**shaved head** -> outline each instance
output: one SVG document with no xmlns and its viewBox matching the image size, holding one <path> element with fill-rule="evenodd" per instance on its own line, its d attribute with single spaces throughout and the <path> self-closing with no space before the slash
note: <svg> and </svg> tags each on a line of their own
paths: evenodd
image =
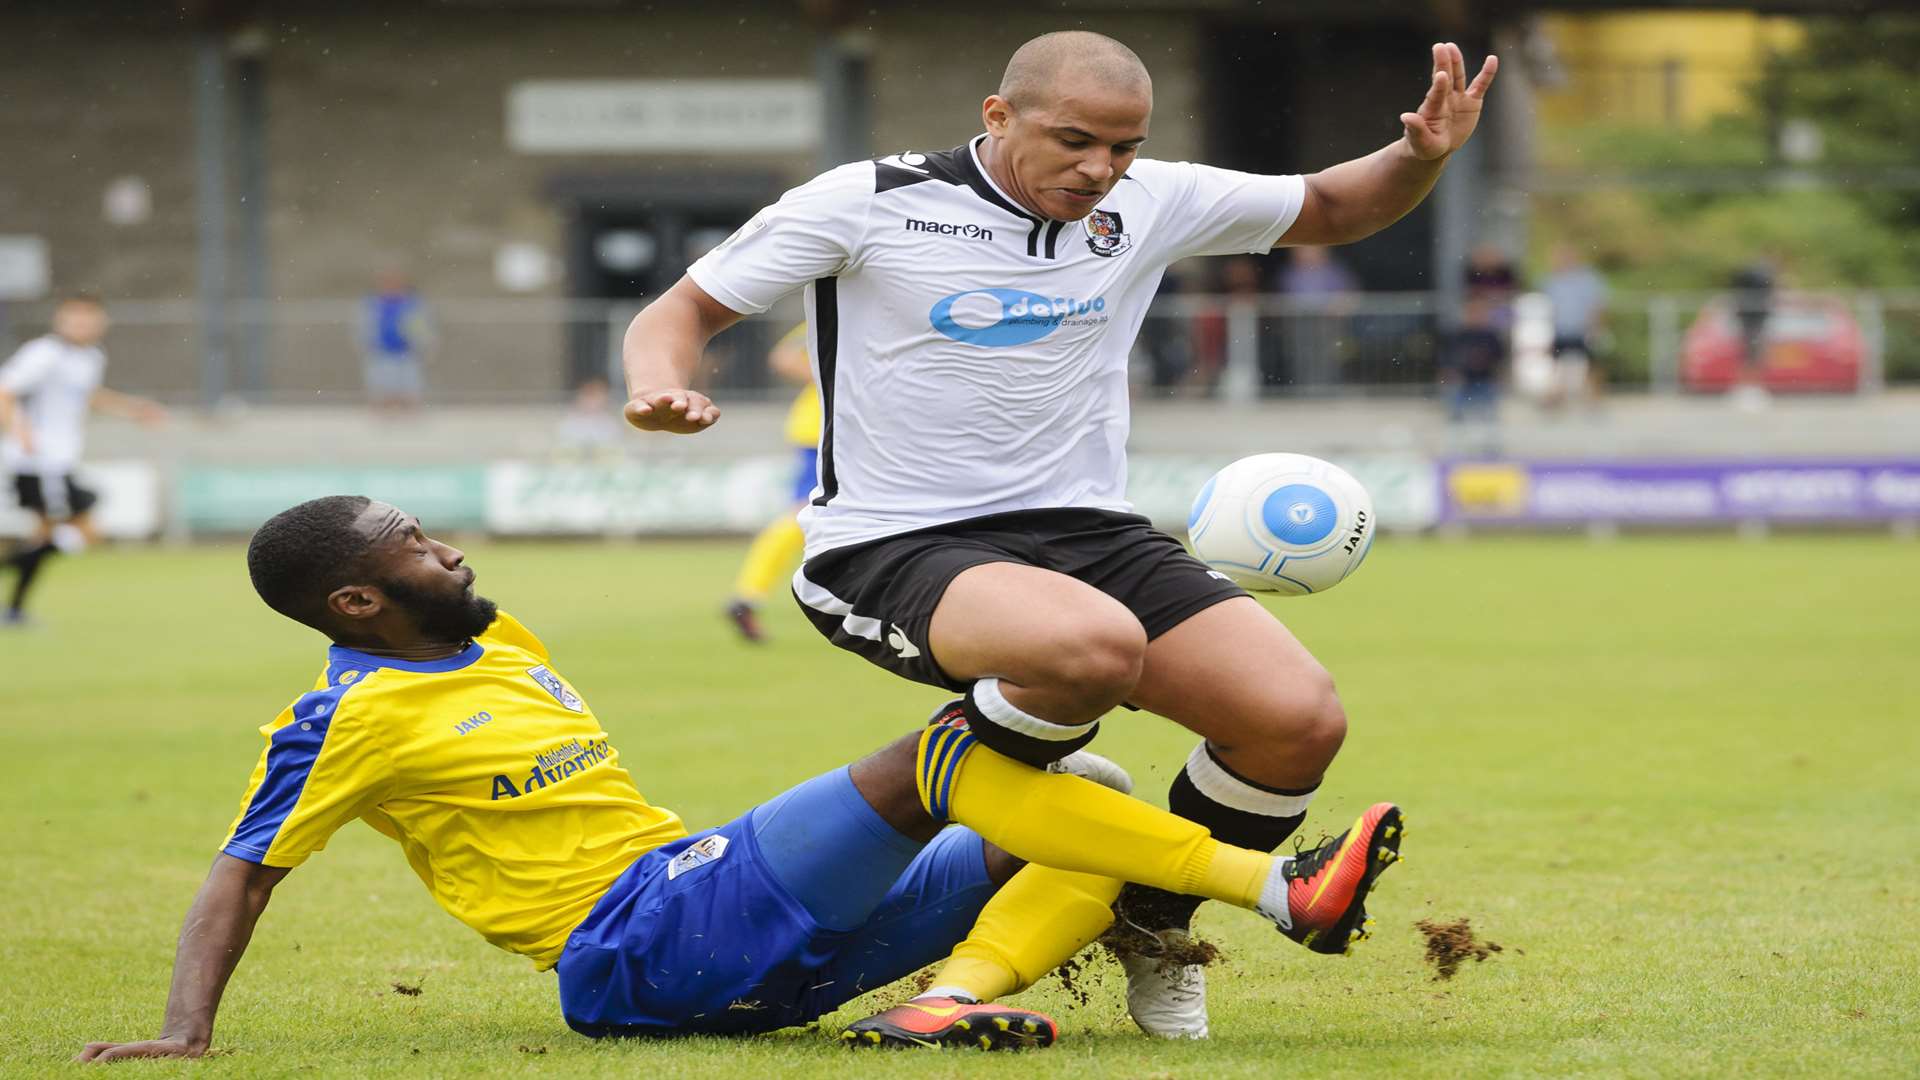
<svg viewBox="0 0 1920 1080">
<path fill-rule="evenodd" d="M 1051 101 L 1057 86 L 1068 76 L 1108 90 L 1151 94 L 1151 81 L 1143 62 L 1131 49 L 1113 38 L 1087 31 L 1060 31 L 1041 35 L 1023 44 L 1010 59 L 997 93 L 1018 108 Z"/>
</svg>

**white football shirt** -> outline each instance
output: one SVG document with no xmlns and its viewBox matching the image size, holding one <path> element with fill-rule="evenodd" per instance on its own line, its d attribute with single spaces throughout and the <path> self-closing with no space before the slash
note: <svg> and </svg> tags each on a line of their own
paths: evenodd
<svg viewBox="0 0 1920 1080">
<path fill-rule="evenodd" d="M 1031 215 L 996 187 L 977 156 L 981 137 L 949 152 L 904 154 L 838 167 L 787 193 L 688 269 L 693 282 L 740 314 L 760 313 L 804 285 L 812 357 L 824 404 L 818 484 L 800 518 L 807 535 L 807 555 L 926 526 L 1010 511 L 1064 506 L 1125 510 L 1129 353 L 1166 266 L 1187 256 L 1269 252 L 1298 215 L 1306 190 L 1300 176 L 1260 176 L 1195 164 L 1137 160 L 1092 215 L 1078 222 L 1049 221 Z"/>
<path fill-rule="evenodd" d="M 52 333 L 24 343 L 0 369 L 0 388 L 18 398 L 35 443 L 31 455 L 21 446 L 16 431 L 8 430 L 0 444 L 0 463 L 13 473 L 57 476 L 69 473 L 78 464 L 84 447 L 85 427 L 93 395 L 101 387 L 107 358 L 99 347 L 75 345 Z"/>
</svg>

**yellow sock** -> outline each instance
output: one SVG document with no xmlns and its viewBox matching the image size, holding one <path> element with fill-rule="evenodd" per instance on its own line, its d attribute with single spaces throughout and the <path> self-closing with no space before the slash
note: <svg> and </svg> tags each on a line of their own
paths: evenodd
<svg viewBox="0 0 1920 1080">
<path fill-rule="evenodd" d="M 1122 887 L 1120 880 L 1064 871 L 1032 864 L 1019 871 L 983 908 L 967 938 L 957 945 L 930 985 L 963 989 L 971 997 L 984 1003 L 1023 990 L 1070 958 L 1101 934 L 1113 920 L 1112 904 Z"/>
<path fill-rule="evenodd" d="M 921 736 L 916 780 L 922 803 L 935 818 L 963 823 L 1014 856 L 1041 866 L 1125 880 L 1251 908 L 1258 901 L 1274 861 L 1271 855 L 1215 842 L 1204 827 L 1077 776 L 1047 773 L 989 750 L 964 728 L 936 724 Z"/>
<path fill-rule="evenodd" d="M 745 557 L 734 586 L 735 598 L 755 603 L 764 599 L 780 581 L 786 578 L 804 550 L 804 533 L 792 514 L 787 514 L 764 527 L 754 538 Z"/>
</svg>

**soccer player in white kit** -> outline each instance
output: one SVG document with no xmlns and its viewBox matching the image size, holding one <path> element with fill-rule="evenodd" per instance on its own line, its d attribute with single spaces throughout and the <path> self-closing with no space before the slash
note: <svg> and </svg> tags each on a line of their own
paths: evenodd
<svg viewBox="0 0 1920 1080">
<path fill-rule="evenodd" d="M 1135 53 L 1098 33 L 1047 34 L 1020 47 L 983 111 L 985 132 L 959 148 L 842 165 L 789 192 L 703 258 L 633 321 L 625 340 L 629 422 L 644 430 L 697 434 L 720 418 L 710 398 L 688 387 L 706 342 L 717 332 L 802 287 L 825 420 L 817 486 L 801 517 L 808 543 L 793 589 L 804 610 L 830 641 L 898 674 L 962 694 L 935 721 L 966 726 L 988 749 L 1039 765 L 1091 741 L 1101 715 L 1124 704 L 1168 717 L 1202 737 L 1169 790 L 1169 806 L 1227 842 L 1271 852 L 1295 830 L 1346 733 L 1346 718 L 1328 673 L 1269 611 L 1133 513 L 1125 497 L 1129 353 L 1165 267 L 1183 258 L 1352 242 L 1393 223 L 1419 203 L 1475 126 L 1498 63 L 1492 56 L 1470 84 L 1459 47 L 1436 43 L 1429 91 L 1392 145 L 1309 176 L 1265 176 L 1136 156 L 1149 131 L 1152 82 Z M 1031 866 L 995 899 L 929 993 L 988 999 L 1031 983 L 1105 928 L 1120 884 Z M 1361 883 L 1326 935 L 1303 935 L 1314 951 L 1340 952 L 1363 933 L 1365 887 L 1392 857 L 1399 813 L 1366 815 L 1319 859 Z M 1208 1029 L 1200 970 L 1130 960 L 1129 1009 L 1148 1032 L 1202 1038 Z M 1177 946 L 1196 902 L 1130 886 L 1116 905 L 1121 917 Z"/>
<path fill-rule="evenodd" d="M 3 617 L 4 626 L 23 624 L 25 598 L 46 559 L 58 552 L 77 553 L 96 539 L 90 515 L 98 496 L 75 481 L 74 474 L 83 450 L 87 415 L 95 409 L 151 423 L 165 419 L 165 409 L 148 399 L 108 390 L 102 384 L 107 359 L 99 346 L 109 326 L 105 309 L 97 298 L 75 294 L 55 307 L 51 332 L 22 345 L 0 369 L 0 463 L 10 475 L 18 503 L 37 517 L 35 531 L 4 560 L 17 576 Z"/>
</svg>

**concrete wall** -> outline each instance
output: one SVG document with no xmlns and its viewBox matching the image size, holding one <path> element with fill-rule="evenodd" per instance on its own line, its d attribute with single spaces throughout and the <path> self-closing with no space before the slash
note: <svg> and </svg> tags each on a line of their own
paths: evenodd
<svg viewBox="0 0 1920 1080">
<path fill-rule="evenodd" d="M 553 192 L 556 184 L 590 178 L 642 191 L 651 180 L 762 174 L 774 188 L 806 179 L 818 168 L 812 152 L 725 155 L 526 155 L 506 146 L 506 92 L 521 79 L 811 77 L 816 33 L 792 0 L 715 4 L 411 2 L 283 0 L 262 6 L 269 292 L 274 301 L 263 378 L 273 400 L 317 403 L 357 397 L 361 378 L 351 308 L 303 307 L 300 302 L 359 297 L 379 266 L 404 265 L 431 300 L 506 298 L 494 278 L 494 254 L 507 242 L 535 244 L 564 266 L 571 208 Z M 195 293 L 194 30 L 173 5 L 17 0 L 0 8 L 0 234 L 44 235 L 52 246 L 55 289 L 92 288 L 120 304 L 121 328 L 109 342 L 119 385 L 190 401 L 200 385 L 200 343 L 194 308 L 142 309 L 128 299 L 191 301 Z M 1155 75 L 1157 104 L 1149 155 L 1169 159 L 1209 157 L 1207 22 L 1172 5 L 1141 13 L 989 2 L 931 12 L 925 5 L 876 4 L 848 30 L 870 42 L 874 153 L 951 147 L 978 131 L 978 108 L 1018 43 L 1045 30 L 1085 26 L 1115 35 L 1141 52 Z M 428 366 L 429 393 L 473 399 L 555 398 L 564 388 L 568 336 L 557 309 L 516 307 L 496 318 L 444 320 L 443 342 Z M 106 184 L 123 175 L 141 176 L 153 190 L 153 218 L 142 225 L 106 225 L 100 207 Z M 1339 110 L 1317 109 L 1300 167 L 1325 165 L 1344 135 Z M 35 309 L 15 305 L 12 337 L 37 331 Z M 533 299 L 561 299 L 567 280 L 560 271 Z M 1417 54 L 1406 84 L 1419 85 Z"/>
</svg>

